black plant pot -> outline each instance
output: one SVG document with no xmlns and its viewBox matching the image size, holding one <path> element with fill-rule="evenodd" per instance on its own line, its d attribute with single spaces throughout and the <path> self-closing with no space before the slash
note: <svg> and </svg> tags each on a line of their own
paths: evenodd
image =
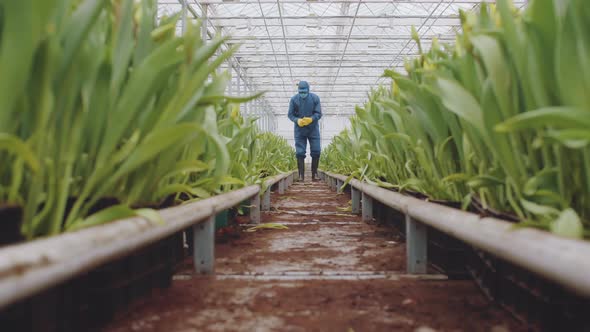
<svg viewBox="0 0 590 332">
<path fill-rule="evenodd" d="M 23 212 L 21 207 L 12 205 L 4 205 L 0 207 L 0 246 L 13 244 L 24 241 L 24 237 L 21 232 L 22 218 Z"/>
</svg>

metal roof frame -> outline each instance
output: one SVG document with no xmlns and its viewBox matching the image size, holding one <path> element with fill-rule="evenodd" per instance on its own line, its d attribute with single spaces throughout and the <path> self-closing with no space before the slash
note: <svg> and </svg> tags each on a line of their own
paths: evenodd
<svg viewBox="0 0 590 332">
<path fill-rule="evenodd" d="M 262 114 L 285 115 L 290 97 L 296 93 L 296 85 L 299 80 L 310 81 L 312 91 L 321 97 L 323 110 L 327 114 L 347 116 L 353 113 L 355 105 L 363 104 L 370 90 L 383 80 L 381 76 L 385 69 L 394 68 L 403 71 L 403 59 L 417 56 L 417 48 L 411 37 L 411 27 L 415 26 L 422 40 L 423 47 L 427 50 L 435 37 L 442 43 L 454 43 L 456 32 L 460 30 L 459 10 L 471 11 L 479 8 L 480 0 L 252 0 L 185 0 L 194 18 L 201 18 L 203 7 L 207 10 L 207 31 L 210 36 L 219 33 L 228 36 L 227 45 L 241 44 L 229 66 L 238 74 L 232 80 L 232 90 L 235 94 L 237 83 L 249 87 L 243 91 L 253 92 L 257 90 L 267 91 L 264 100 L 255 106 L 264 108 Z M 169 14 L 180 11 L 183 0 L 158 0 L 159 12 Z M 514 0 L 515 6 L 524 7 L 528 0 Z"/>
</svg>

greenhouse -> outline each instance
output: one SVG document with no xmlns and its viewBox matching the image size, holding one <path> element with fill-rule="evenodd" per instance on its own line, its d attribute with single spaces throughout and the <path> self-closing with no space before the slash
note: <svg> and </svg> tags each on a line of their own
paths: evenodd
<svg viewBox="0 0 590 332">
<path fill-rule="evenodd" d="M 0 331 L 234 331 L 590 331 L 590 17 L 590 4 L 583 0 L 0 0 Z"/>
</svg>

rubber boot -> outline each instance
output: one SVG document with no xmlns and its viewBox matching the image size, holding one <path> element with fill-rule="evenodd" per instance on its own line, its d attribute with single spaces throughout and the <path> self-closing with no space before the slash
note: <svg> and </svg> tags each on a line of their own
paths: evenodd
<svg viewBox="0 0 590 332">
<path fill-rule="evenodd" d="M 312 181 L 315 182 L 319 181 L 318 172 L 317 173 L 319 162 L 319 158 L 317 157 L 312 157 L 312 167 L 311 165 L 312 171 Z"/>
<path fill-rule="evenodd" d="M 304 162 L 305 158 L 303 157 L 297 157 L 297 162 L 299 177 L 298 181 L 300 182 L 304 182 L 305 165 Z"/>
</svg>

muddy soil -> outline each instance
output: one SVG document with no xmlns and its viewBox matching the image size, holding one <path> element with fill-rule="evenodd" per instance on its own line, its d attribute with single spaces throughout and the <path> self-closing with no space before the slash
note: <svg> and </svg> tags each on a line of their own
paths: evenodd
<svg viewBox="0 0 590 332">
<path fill-rule="evenodd" d="M 254 233 L 242 232 L 240 237 L 216 246 L 216 276 L 210 277 L 193 275 L 190 260 L 186 262 L 186 268 L 175 275 L 172 287 L 134 304 L 129 313 L 120 316 L 104 330 L 109 331 L 359 331 L 522 331 L 527 330 L 496 305 L 486 299 L 471 281 L 448 281 L 444 275 L 432 274 L 418 277 L 405 274 L 405 246 L 391 229 L 363 223 L 360 217 L 347 212 L 350 198 L 347 194 L 335 195 L 324 183 L 295 183 L 284 195 L 272 194 L 272 211 L 263 215 L 263 222 L 281 223 L 289 228 L 284 230 L 260 230 Z"/>
</svg>

